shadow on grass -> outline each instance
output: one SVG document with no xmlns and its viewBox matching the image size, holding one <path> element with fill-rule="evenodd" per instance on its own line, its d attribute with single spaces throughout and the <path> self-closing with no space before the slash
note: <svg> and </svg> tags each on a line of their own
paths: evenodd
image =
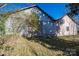
<svg viewBox="0 0 79 59">
<path fill-rule="evenodd" d="M 33 41 L 38 42 L 45 47 L 52 50 L 54 49 L 55 50 L 59 50 L 64 52 L 64 55 L 77 55 L 76 52 L 75 47 L 78 46 L 79 46 L 79 42 L 70 41 L 59 38 L 56 36 L 51 36 L 47 37 L 35 37 L 29 38 L 27 39 Z M 49 45 L 49 46 L 48 47 L 48 45 Z"/>
</svg>

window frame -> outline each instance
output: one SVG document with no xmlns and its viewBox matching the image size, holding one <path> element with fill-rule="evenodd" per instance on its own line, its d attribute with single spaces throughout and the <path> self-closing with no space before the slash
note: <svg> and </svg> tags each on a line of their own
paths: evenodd
<svg viewBox="0 0 79 59">
<path fill-rule="evenodd" d="M 69 26 L 66 26 L 66 31 L 69 31 Z"/>
</svg>

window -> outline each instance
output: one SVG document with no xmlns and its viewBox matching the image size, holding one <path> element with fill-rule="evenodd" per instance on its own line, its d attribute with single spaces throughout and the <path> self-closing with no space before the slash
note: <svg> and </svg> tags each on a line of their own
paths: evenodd
<svg viewBox="0 0 79 59">
<path fill-rule="evenodd" d="M 69 31 L 69 26 L 68 27 L 67 25 L 66 30 Z"/>
<path fill-rule="evenodd" d="M 52 31 L 53 30 L 50 30 L 50 34 Z"/>
<path fill-rule="evenodd" d="M 45 14 L 42 15 L 45 16 Z"/>
<path fill-rule="evenodd" d="M 48 20 L 48 25 L 50 23 Z"/>
<path fill-rule="evenodd" d="M 46 25 L 46 22 L 43 22 L 43 25 Z"/>
</svg>

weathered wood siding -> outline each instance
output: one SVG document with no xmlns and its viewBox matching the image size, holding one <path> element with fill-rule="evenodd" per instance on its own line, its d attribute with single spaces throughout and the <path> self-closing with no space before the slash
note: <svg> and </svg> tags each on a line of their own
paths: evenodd
<svg viewBox="0 0 79 59">
<path fill-rule="evenodd" d="M 21 27 L 24 26 L 24 23 L 27 18 L 26 15 L 28 15 L 32 13 L 32 9 L 34 8 L 30 8 L 30 9 L 25 10 L 11 14 L 7 19 L 5 23 L 5 30 L 6 34 L 14 34 L 14 30 L 16 33 L 19 33 L 21 35 L 31 36 L 31 34 L 27 32 L 30 30 L 29 28 L 32 28 L 30 27 L 29 26 L 25 24 L 25 27 Z M 16 25 L 15 24 L 17 24 L 16 27 L 17 25 L 18 30 L 17 31 L 13 29 L 15 28 L 12 28 Z M 22 24 L 22 25 L 21 26 L 21 24 Z"/>
<path fill-rule="evenodd" d="M 61 20 L 63 20 L 63 24 L 60 25 L 59 33 L 57 33 L 57 36 L 64 36 L 73 35 L 77 35 L 77 25 L 76 24 L 69 16 L 65 15 Z"/>
<path fill-rule="evenodd" d="M 45 36 L 51 35 L 52 37 L 53 35 L 62 36 L 75 35 L 77 34 L 77 30 L 76 23 L 74 21 L 73 22 L 71 18 L 66 15 L 60 20 L 64 22 L 62 23 L 64 24 L 60 24 L 59 25 L 60 21 L 59 22 L 58 24 L 56 23 L 51 21 L 49 17 L 39 10 L 39 9 L 35 7 L 33 8 L 28 9 L 18 12 L 17 14 L 17 12 L 13 14 L 10 15 L 5 24 L 6 30 L 5 29 L 6 34 L 10 34 L 14 32 L 11 32 L 14 30 L 12 28 L 13 20 L 18 22 L 22 21 L 23 23 L 23 19 L 24 21 L 27 17 L 24 16 L 25 13 L 27 15 L 33 13 L 31 12 L 35 12 L 39 17 L 39 22 L 40 28 L 38 34 L 38 35 Z M 27 26 L 26 26 L 22 29 L 19 31 L 21 35 L 25 35 L 28 36 L 28 34 L 31 35 L 33 34 L 29 34 L 28 30 L 29 31 L 28 23 Z M 19 18 L 19 20 L 18 20 L 14 18 Z M 30 28 L 32 29 L 31 26 Z M 68 30 L 67 28 L 68 26 Z M 52 18 L 52 20 L 53 20 L 53 19 Z M 19 26 L 19 25 L 18 24 L 18 26 Z M 58 30 L 58 28 L 59 28 L 59 29 Z"/>
<path fill-rule="evenodd" d="M 25 19 L 27 18 L 23 15 L 23 13 L 27 15 L 32 13 L 32 12 L 35 12 L 39 16 L 39 22 L 40 24 L 39 24 L 40 26 L 39 32 L 38 35 L 41 35 L 42 36 L 52 35 L 55 34 L 55 24 L 54 24 L 51 22 L 50 18 L 47 16 L 37 8 L 35 7 L 34 8 L 26 9 L 26 10 L 21 11 L 18 13 L 16 12 L 16 13 L 12 14 L 9 17 L 7 20 L 5 24 L 6 27 L 6 34 L 11 34 L 12 33 L 13 34 L 13 32 L 12 32 L 13 31 L 12 26 L 14 26 L 12 25 L 13 23 L 12 22 L 13 22 L 13 20 L 16 21 L 17 20 L 17 22 L 23 21 Z M 25 29 L 23 29 L 20 31 L 21 36 L 23 34 L 27 36 L 28 33 L 30 35 L 28 32 L 29 31 L 29 27 L 27 26 L 25 27 Z M 18 20 L 14 18 L 21 18 Z M 27 25 L 28 25 L 28 24 Z"/>
</svg>

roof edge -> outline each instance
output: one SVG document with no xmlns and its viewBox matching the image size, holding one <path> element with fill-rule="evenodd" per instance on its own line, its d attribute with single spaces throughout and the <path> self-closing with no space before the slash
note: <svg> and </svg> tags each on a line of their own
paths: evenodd
<svg viewBox="0 0 79 59">
<path fill-rule="evenodd" d="M 55 18 L 53 18 L 43 10 L 38 6 L 35 4 L 31 5 L 33 6 L 26 7 L 19 9 L 17 9 L 13 11 L 7 12 L 0 14 L 1 15 L 6 15 L 7 14 L 8 15 L 18 12 L 28 9 L 35 7 L 36 7 L 46 15 L 50 18 L 51 21 L 57 21 L 53 19 Z"/>
<path fill-rule="evenodd" d="M 67 16 L 71 18 L 73 22 L 77 24 L 78 25 L 79 25 L 72 17 L 67 14 Z"/>
<path fill-rule="evenodd" d="M 8 14 L 8 15 L 18 12 L 28 9 L 35 7 L 37 6 L 35 5 L 31 5 L 33 6 L 26 7 L 19 9 L 17 9 L 13 11 L 7 12 L 0 14 L 1 15 Z"/>
</svg>

